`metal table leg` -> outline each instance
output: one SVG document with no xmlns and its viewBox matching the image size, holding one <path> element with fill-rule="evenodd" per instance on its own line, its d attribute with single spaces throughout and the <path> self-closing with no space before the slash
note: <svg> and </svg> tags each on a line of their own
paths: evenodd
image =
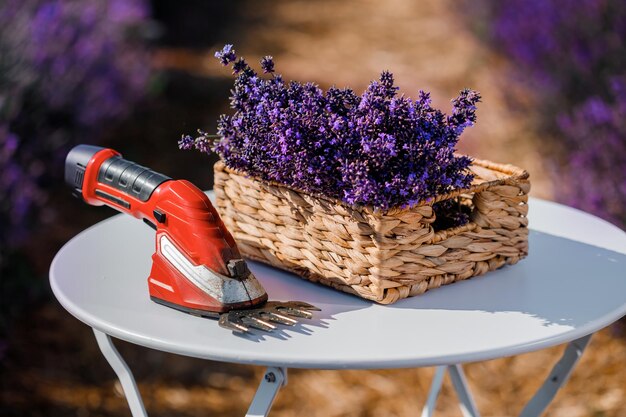
<svg viewBox="0 0 626 417">
<path fill-rule="evenodd" d="M 561 358 L 553 368 L 543 384 L 527 404 L 519 417 L 539 417 L 551 403 L 560 388 L 566 383 L 593 335 L 587 335 L 568 344 Z M 446 366 L 438 366 L 433 380 L 427 401 L 422 411 L 421 417 L 431 417 L 434 412 L 436 402 L 442 385 L 445 372 L 448 371 L 453 385 L 460 400 L 459 404 L 464 417 L 479 417 L 479 413 L 469 390 L 461 365 L 457 364 Z"/>
<path fill-rule="evenodd" d="M 468 388 L 465 376 L 461 365 L 455 364 L 447 367 L 451 380 L 460 401 L 459 406 L 464 417 L 480 417 L 480 416 L 472 396 Z"/>
<path fill-rule="evenodd" d="M 128 366 L 113 344 L 109 335 L 95 329 L 93 329 L 98 345 L 104 356 L 117 375 L 122 386 L 133 417 L 148 417 L 139 391 L 133 376 Z"/>
<path fill-rule="evenodd" d="M 121 384 L 133 417 L 148 417 L 139 391 L 134 378 L 128 366 L 114 345 L 109 335 L 98 330 L 93 329 L 98 345 L 104 356 L 117 375 Z M 267 416 L 277 394 L 281 387 L 287 385 L 287 368 L 277 368 L 272 367 L 268 368 L 251 404 L 246 415 L 248 417 Z"/>
<path fill-rule="evenodd" d="M 287 368 L 268 367 L 255 395 L 246 415 L 246 417 L 252 417 L 267 416 L 277 394 L 281 387 L 287 385 Z"/>
<path fill-rule="evenodd" d="M 459 404 L 463 417 L 480 417 L 479 413 L 467 385 L 466 379 L 461 365 L 455 364 L 456 365 L 442 366 L 437 367 L 436 372 L 431 387 L 427 401 L 422 411 L 421 417 L 431 417 L 434 413 L 436 402 L 438 398 L 446 370 L 448 372 L 455 390 L 459 399 Z"/>
<path fill-rule="evenodd" d="M 567 382 L 574 368 L 580 359 L 592 336 L 591 334 L 584 337 L 570 342 L 566 348 L 561 358 L 554 367 L 542 385 L 520 414 L 520 417 L 531 417 L 540 416 L 545 410 L 554 398 L 559 389 Z"/>
<path fill-rule="evenodd" d="M 421 417 L 432 417 L 434 413 L 436 402 L 438 398 L 445 374 L 447 367 L 445 366 L 438 366 L 434 377 L 431 386 L 427 401 L 422 411 Z"/>
</svg>

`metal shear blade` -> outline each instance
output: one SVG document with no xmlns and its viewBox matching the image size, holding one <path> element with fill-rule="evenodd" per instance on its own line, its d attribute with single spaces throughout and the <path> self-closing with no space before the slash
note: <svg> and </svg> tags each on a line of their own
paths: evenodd
<svg viewBox="0 0 626 417">
<path fill-rule="evenodd" d="M 252 328 L 270 332 L 278 328 L 274 323 L 292 326 L 298 323 L 297 318 L 302 318 L 311 319 L 313 315 L 310 311 L 320 311 L 320 309 L 308 303 L 299 301 L 282 302 L 272 301 L 265 304 L 261 307 L 253 309 L 243 310 L 233 310 L 222 314 L 219 319 L 219 325 L 224 328 L 240 333 L 246 333 Z"/>
</svg>

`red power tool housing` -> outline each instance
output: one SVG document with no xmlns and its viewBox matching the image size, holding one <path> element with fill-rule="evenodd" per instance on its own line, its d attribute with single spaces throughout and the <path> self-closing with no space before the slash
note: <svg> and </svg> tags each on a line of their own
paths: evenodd
<svg viewBox="0 0 626 417">
<path fill-rule="evenodd" d="M 73 187 L 75 195 L 82 198 L 91 205 L 106 205 L 140 219 L 156 230 L 156 250 L 152 257 L 153 264 L 148 281 L 150 297 L 156 302 L 194 314 L 215 317 L 215 313 L 220 313 L 238 309 L 247 309 L 263 304 L 267 301 L 267 293 L 248 269 L 232 236 L 226 228 L 207 196 L 189 181 L 175 180 L 124 159 L 115 150 L 80 144 L 67 155 L 65 176 L 66 182 Z"/>
</svg>

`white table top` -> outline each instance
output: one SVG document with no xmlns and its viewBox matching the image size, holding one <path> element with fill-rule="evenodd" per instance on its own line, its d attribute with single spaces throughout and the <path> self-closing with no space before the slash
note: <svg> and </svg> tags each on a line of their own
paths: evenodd
<svg viewBox="0 0 626 417">
<path fill-rule="evenodd" d="M 536 199 L 530 199 L 530 256 L 519 263 L 485 275 L 434 290 L 389 306 L 378 305 L 298 278 L 291 274 L 252 261 L 249 266 L 274 300 L 300 300 L 309 302 L 323 309 L 310 321 L 270 333 L 256 332 L 254 336 L 239 336 L 218 327 L 217 322 L 182 313 L 150 301 L 146 282 L 154 249 L 154 232 L 140 221 L 125 215 L 114 216 L 77 235 L 60 250 L 50 268 L 50 282 L 56 297 L 69 312 L 88 325 L 121 339 L 152 348 L 184 355 L 221 361 L 298 368 L 340 369 L 387 368 L 440 365 L 484 360 L 527 352 L 567 342 L 599 330 L 626 314 L 626 233 L 604 221 L 575 209 Z"/>
</svg>

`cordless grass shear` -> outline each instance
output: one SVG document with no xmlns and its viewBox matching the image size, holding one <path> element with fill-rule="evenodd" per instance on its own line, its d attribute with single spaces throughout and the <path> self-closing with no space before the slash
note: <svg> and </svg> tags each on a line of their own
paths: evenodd
<svg viewBox="0 0 626 417">
<path fill-rule="evenodd" d="M 298 318 L 312 318 L 312 311 L 320 311 L 316 307 L 301 301 L 278 302 L 269 300 L 265 290 L 249 269 L 239 250 L 235 241 L 206 195 L 189 181 L 173 179 L 123 158 L 115 150 L 89 145 L 78 145 L 67 154 L 65 165 L 65 181 L 72 189 L 74 195 L 95 206 L 105 205 L 138 218 L 156 231 L 156 249 L 152 257 L 152 267 L 148 280 L 149 297 L 155 302 L 193 315 L 216 319 L 222 327 L 242 334 L 253 328 L 269 331 L 276 329 L 276 324 L 295 325 Z"/>
</svg>

